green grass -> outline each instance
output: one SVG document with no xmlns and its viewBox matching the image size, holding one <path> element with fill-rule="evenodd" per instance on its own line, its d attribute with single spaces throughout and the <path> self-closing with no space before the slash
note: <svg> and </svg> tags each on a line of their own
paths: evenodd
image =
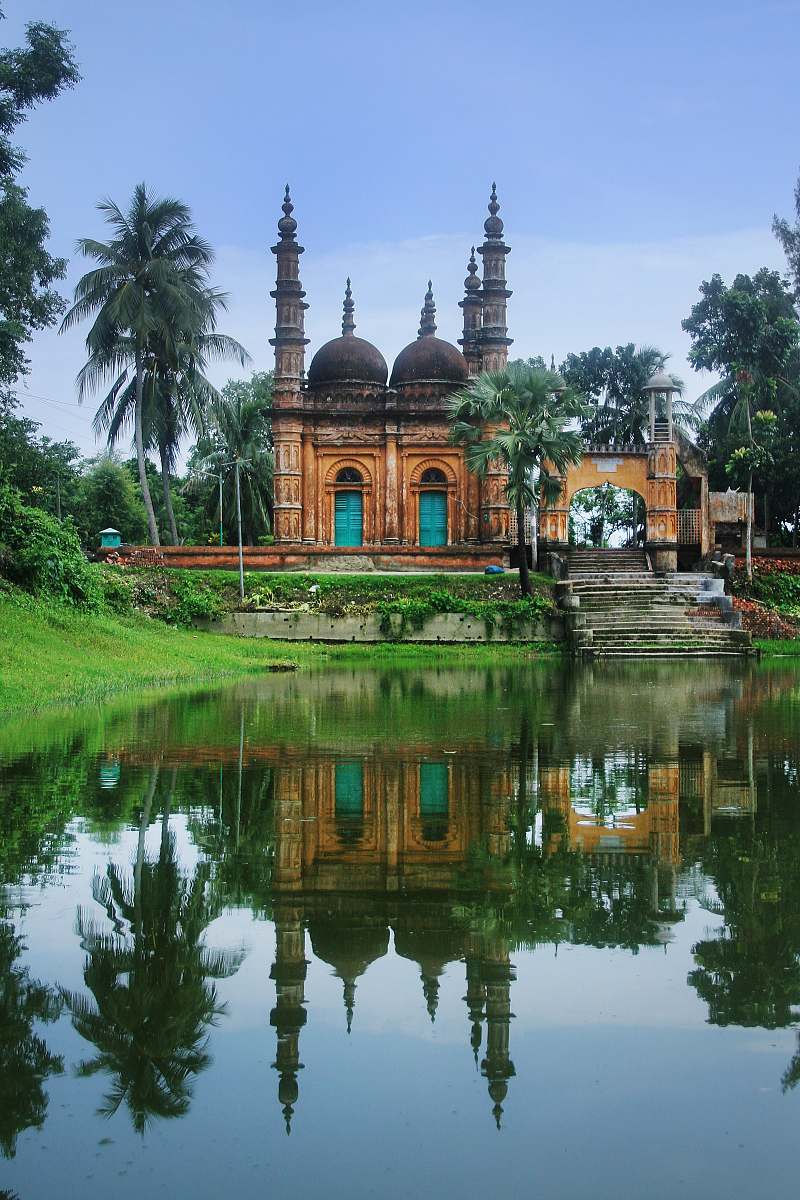
<svg viewBox="0 0 800 1200">
<path fill-rule="evenodd" d="M 798 639 L 754 639 L 754 644 L 762 653 L 766 657 L 800 657 L 800 638 Z"/>
<path fill-rule="evenodd" d="M 390 659 L 401 664 L 514 662 L 551 647 L 529 646 L 456 646 L 446 647 L 349 644 L 339 647 L 236 638 L 172 628 L 149 618 L 89 614 L 35 600 L 19 593 L 0 600 L 0 710 L 37 710 L 47 706 L 98 701 L 119 693 L 200 683 L 241 675 L 318 664 L 369 664 Z"/>
</svg>

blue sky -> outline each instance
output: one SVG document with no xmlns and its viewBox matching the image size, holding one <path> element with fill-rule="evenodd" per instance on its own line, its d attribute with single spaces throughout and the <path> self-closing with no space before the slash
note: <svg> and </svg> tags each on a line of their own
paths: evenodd
<svg viewBox="0 0 800 1200">
<path fill-rule="evenodd" d="M 681 325 L 703 277 L 783 263 L 769 228 L 774 210 L 788 215 L 800 160 L 797 72 L 800 3 L 699 0 L 658 5 L 632 2 L 477 3 L 472 0 L 277 4 L 252 0 L 139 0 L 136 6 L 75 0 L 6 1 L 0 44 L 19 44 L 25 20 L 43 18 L 71 31 L 84 79 L 74 91 L 35 111 L 18 136 L 30 156 L 24 182 L 51 216 L 53 250 L 71 256 L 69 287 L 83 268 L 71 253 L 76 237 L 104 232 L 94 205 L 105 194 L 123 203 L 141 178 L 159 193 L 178 195 L 191 205 L 198 227 L 219 252 L 214 280 L 232 296 L 224 328 L 245 343 L 258 368 L 270 366 L 272 245 L 283 184 L 290 180 L 300 226 L 311 351 L 338 331 L 344 275 L 353 276 L 358 332 L 378 344 L 389 361 L 415 333 L 426 280 L 433 276 L 442 336 L 456 338 L 468 246 L 480 237 L 490 181 L 496 177 L 509 244 L 510 326 L 515 353 L 549 355 L 629 340 L 659 344 L 696 393 L 704 382 L 690 377 Z M 87 452 L 94 447 L 87 409 L 75 406 L 74 375 L 81 363 L 81 334 L 65 338 L 48 331 L 31 346 L 32 372 L 20 394 L 26 410 L 54 437 L 72 436 Z"/>
</svg>

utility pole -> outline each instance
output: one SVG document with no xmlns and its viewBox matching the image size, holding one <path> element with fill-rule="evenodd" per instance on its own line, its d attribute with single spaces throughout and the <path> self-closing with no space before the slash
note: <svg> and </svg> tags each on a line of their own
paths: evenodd
<svg viewBox="0 0 800 1200">
<path fill-rule="evenodd" d="M 244 600 L 243 546 L 242 541 L 241 505 L 240 488 L 240 461 L 237 457 L 235 464 L 236 498 L 238 541 L 239 573 L 239 579 L 240 601 Z"/>
</svg>

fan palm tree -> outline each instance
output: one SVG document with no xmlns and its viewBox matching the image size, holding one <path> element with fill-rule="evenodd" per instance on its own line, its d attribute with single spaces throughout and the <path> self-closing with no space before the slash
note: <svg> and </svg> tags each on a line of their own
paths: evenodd
<svg viewBox="0 0 800 1200">
<path fill-rule="evenodd" d="M 453 396 L 449 402 L 452 440 L 465 445 L 467 468 L 484 478 L 492 462 L 499 460 L 507 473 L 506 495 L 517 516 L 520 582 L 523 595 L 531 595 L 524 527 L 525 510 L 533 507 L 537 520 L 539 504 L 544 500 L 555 498 L 560 490 L 559 477 L 570 464 L 578 464 L 582 454 L 581 433 L 568 427 L 585 419 L 589 408 L 578 394 L 566 386 L 560 376 L 517 360 L 498 372 L 485 372 L 471 380 L 467 387 Z"/>
<path fill-rule="evenodd" d="M 85 341 L 90 360 L 78 377 L 79 399 L 109 378 L 117 380 L 132 358 L 134 374 L 134 430 L 139 479 L 146 511 L 151 544 L 159 545 L 159 536 L 145 470 L 144 404 L 145 370 L 148 345 L 168 321 L 176 322 L 177 327 L 190 327 L 200 301 L 199 283 L 213 258 L 211 249 L 194 231 L 188 206 L 173 198 L 154 199 L 143 182 L 137 186 L 127 212 L 123 212 L 111 199 L 97 205 L 113 232 L 109 242 L 80 238 L 77 251 L 100 264 L 82 276 L 75 289 L 74 300 L 61 325 L 62 333 L 88 318 L 94 319 Z"/>
</svg>

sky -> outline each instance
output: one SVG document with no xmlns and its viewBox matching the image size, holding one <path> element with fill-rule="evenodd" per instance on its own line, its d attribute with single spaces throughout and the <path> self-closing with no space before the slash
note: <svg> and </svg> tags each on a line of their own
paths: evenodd
<svg viewBox="0 0 800 1200">
<path fill-rule="evenodd" d="M 681 322 L 696 300 L 701 279 L 785 265 L 770 228 L 774 211 L 790 217 L 800 157 L 798 140 L 800 0 L 677 0 L 661 5 L 621 0 L 510 0 L 304 1 L 276 4 L 269 0 L 138 0 L 136 6 L 81 0 L 5 0 L 0 45 L 20 45 L 27 20 L 45 20 L 70 31 L 83 78 L 77 88 L 38 108 L 16 135 L 30 158 L 22 180 L 51 219 L 51 251 L 70 258 L 65 296 L 90 264 L 74 255 L 76 238 L 105 236 L 97 201 L 107 195 L 124 207 L 138 181 L 190 204 L 198 229 L 216 248 L 213 282 L 229 294 L 229 309 L 219 326 L 247 346 L 255 370 L 272 366 L 274 258 L 271 254 L 284 184 L 290 182 L 301 243 L 310 354 L 339 332 L 344 279 L 352 276 L 358 334 L 377 344 L 389 362 L 416 334 L 427 279 L 433 279 L 440 336 L 457 339 L 468 249 L 481 238 L 491 181 L 496 179 L 507 244 L 512 356 L 555 355 L 633 341 L 661 347 L 693 397 L 710 382 L 690 370 Z M 54 439 L 71 438 L 88 454 L 99 450 L 91 429 L 92 399 L 77 407 L 74 379 L 83 361 L 85 328 L 64 336 L 46 330 L 30 346 L 31 372 L 17 391 L 24 410 Z M 211 373 L 216 383 L 248 373 L 225 364 Z"/>
</svg>

